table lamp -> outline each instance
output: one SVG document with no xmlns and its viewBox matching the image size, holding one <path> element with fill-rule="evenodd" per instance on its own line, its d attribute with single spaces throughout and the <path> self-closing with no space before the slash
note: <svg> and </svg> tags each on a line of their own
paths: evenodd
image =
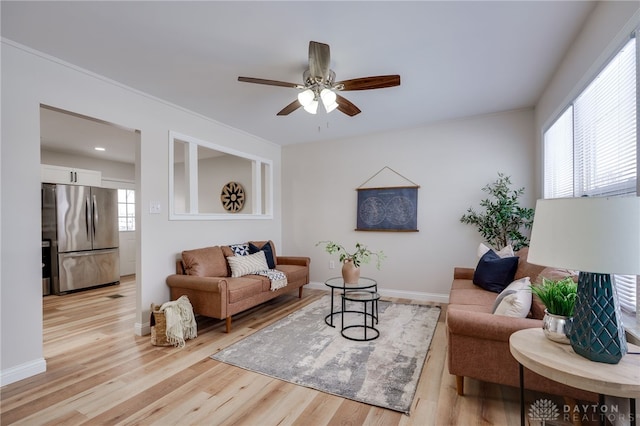
<svg viewBox="0 0 640 426">
<path fill-rule="evenodd" d="M 617 364 L 628 350 L 616 292 L 611 274 L 640 275 L 640 197 L 626 197 L 568 198 L 537 200 L 527 261 L 536 264 L 579 271 L 578 287 L 573 319 L 568 333 L 572 348 L 576 353 L 593 361 Z"/>
</svg>

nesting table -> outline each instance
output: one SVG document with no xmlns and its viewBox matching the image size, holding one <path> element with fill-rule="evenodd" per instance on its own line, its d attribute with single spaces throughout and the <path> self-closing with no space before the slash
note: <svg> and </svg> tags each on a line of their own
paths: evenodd
<svg viewBox="0 0 640 426">
<path fill-rule="evenodd" d="M 631 426 L 636 424 L 636 408 L 635 399 L 640 398 L 640 347 L 629 343 L 628 352 L 618 364 L 609 364 L 592 361 L 575 353 L 570 345 L 559 344 L 546 338 L 541 328 L 533 328 L 517 331 L 511 335 L 509 341 L 511 354 L 519 363 L 520 378 L 521 424 L 525 425 L 524 402 L 524 380 L 523 371 L 524 367 L 540 375 L 555 381 L 577 388 L 600 394 L 600 406 L 604 406 L 604 395 L 629 398 L 630 406 L 629 418 Z"/>
<path fill-rule="evenodd" d="M 342 319 L 341 335 L 350 340 L 366 341 L 375 339 L 379 336 L 379 332 L 375 327 L 374 322 L 378 323 L 378 301 L 381 297 L 377 292 L 377 282 L 370 278 L 360 277 L 358 283 L 346 284 L 341 277 L 333 277 L 324 282 L 331 290 L 330 312 L 325 318 L 325 323 L 334 328 L 334 316 L 340 314 Z M 362 314 L 364 318 L 363 324 L 345 326 L 344 313 L 353 313 Z M 345 329 L 359 328 L 363 330 L 363 338 L 356 338 L 345 334 Z M 363 304 L 363 311 L 347 310 L 347 302 L 358 302 Z M 341 303 L 339 311 L 335 309 L 335 291 L 337 290 L 341 297 Z M 367 319 L 371 319 L 371 325 L 367 325 Z M 370 304 L 371 312 L 367 309 Z"/>
<path fill-rule="evenodd" d="M 331 302 L 330 313 L 325 318 L 325 323 L 331 327 L 335 327 L 333 320 L 334 315 L 341 314 L 343 309 L 337 311 L 334 309 L 334 293 L 337 289 L 342 295 L 347 292 L 371 289 L 377 293 L 377 282 L 372 279 L 364 277 L 360 277 L 358 283 L 350 284 L 345 284 L 342 277 L 333 277 L 324 282 L 331 290 Z M 376 311 L 377 309 L 377 303 L 376 305 Z"/>
<path fill-rule="evenodd" d="M 376 339 L 380 335 L 379 331 L 375 328 L 374 322 L 378 321 L 377 303 L 381 296 L 376 291 L 357 290 L 344 292 L 342 295 L 342 306 L 341 310 L 342 318 L 342 322 L 341 335 L 349 340 L 362 341 L 368 341 Z M 345 321 L 344 316 L 345 312 L 353 312 L 362 314 L 363 318 L 363 324 L 345 325 Z M 347 310 L 346 305 L 347 301 L 363 303 L 363 311 L 359 311 Z M 349 329 L 361 329 L 363 332 L 363 338 L 356 337 L 351 333 L 344 333 Z M 371 325 L 366 324 L 369 318 L 371 321 Z M 371 311 L 370 313 L 367 307 L 370 303 Z"/>
</svg>

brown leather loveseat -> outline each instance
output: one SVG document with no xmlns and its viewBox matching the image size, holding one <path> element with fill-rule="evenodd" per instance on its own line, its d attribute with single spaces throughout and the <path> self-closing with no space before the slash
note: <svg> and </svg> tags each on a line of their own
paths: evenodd
<svg viewBox="0 0 640 426">
<path fill-rule="evenodd" d="M 239 313 L 285 293 L 298 289 L 298 295 L 301 299 L 303 286 L 309 283 L 309 270 L 310 258 L 293 256 L 277 256 L 274 243 L 270 241 L 248 242 L 272 257 L 274 269 L 283 273 L 288 278 L 286 287 L 273 290 L 270 278 L 262 275 L 250 274 L 233 277 L 227 257 L 236 255 L 230 246 L 215 246 L 191 250 L 183 251 L 181 259 L 176 261 L 176 273 L 167 277 L 166 282 L 170 289 L 171 300 L 175 300 L 184 294 L 188 297 L 196 314 L 226 320 L 226 331 L 230 332 L 232 315 Z"/>
</svg>

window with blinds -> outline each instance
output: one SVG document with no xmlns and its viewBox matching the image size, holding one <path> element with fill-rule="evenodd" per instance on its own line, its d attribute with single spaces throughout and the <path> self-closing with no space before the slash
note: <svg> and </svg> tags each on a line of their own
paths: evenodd
<svg viewBox="0 0 640 426">
<path fill-rule="evenodd" d="M 574 192 L 573 183 L 574 178 L 573 163 L 573 105 L 569 107 L 544 134 L 544 198 L 553 198 L 572 197 Z"/>
<path fill-rule="evenodd" d="M 636 137 L 636 41 L 633 37 L 578 97 L 573 104 L 574 116 L 574 146 L 575 176 L 574 180 L 575 196 L 597 196 L 631 194 L 636 192 L 637 158 Z"/>
<path fill-rule="evenodd" d="M 638 72 L 636 38 L 632 38 L 544 133 L 544 198 L 595 196 L 638 196 L 638 158 L 637 135 L 637 125 L 638 117 L 636 112 Z M 626 311 L 635 312 L 637 307 L 638 277 L 617 275 L 615 279 L 620 305 Z"/>
</svg>

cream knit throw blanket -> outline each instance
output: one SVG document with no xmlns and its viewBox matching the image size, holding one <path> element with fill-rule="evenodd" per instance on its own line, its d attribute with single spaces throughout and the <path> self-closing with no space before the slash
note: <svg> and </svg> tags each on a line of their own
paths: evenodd
<svg viewBox="0 0 640 426">
<path fill-rule="evenodd" d="M 166 302 L 159 309 L 165 313 L 166 325 L 166 333 L 167 341 L 175 346 L 185 347 L 185 339 L 189 339 L 197 337 L 197 326 L 193 312 L 193 309 L 187 296 L 183 295 L 175 301 Z"/>
</svg>

